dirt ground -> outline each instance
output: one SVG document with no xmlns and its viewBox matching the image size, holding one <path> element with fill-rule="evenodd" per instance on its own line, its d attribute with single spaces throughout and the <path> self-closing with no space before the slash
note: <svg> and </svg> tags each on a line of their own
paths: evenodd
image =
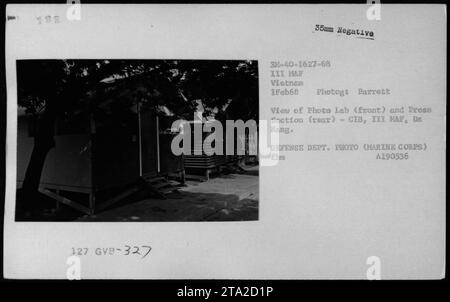
<svg viewBox="0 0 450 302">
<path fill-rule="evenodd" d="M 179 193 L 175 193 L 169 194 L 167 199 L 148 198 L 118 206 L 95 215 L 78 217 L 77 221 L 224 221 L 257 220 L 258 216 L 259 185 L 258 166 L 244 167 L 246 172 L 241 173 L 221 175 L 204 182 L 192 181 L 187 181 L 186 186 L 179 189 Z"/>
</svg>

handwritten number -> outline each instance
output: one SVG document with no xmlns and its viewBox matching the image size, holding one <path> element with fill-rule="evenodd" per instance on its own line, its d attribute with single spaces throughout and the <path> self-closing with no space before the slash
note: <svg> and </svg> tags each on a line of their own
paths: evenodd
<svg viewBox="0 0 450 302">
<path fill-rule="evenodd" d="M 146 254 L 142 256 L 144 257 L 141 258 L 145 258 L 149 253 L 152 249 L 150 246 L 142 246 L 142 248 L 147 248 L 148 250 Z"/>
<path fill-rule="evenodd" d="M 129 255 L 130 253 L 130 251 L 131 247 L 127 245 L 125 245 L 126 249 L 125 252 L 127 253 L 124 255 Z"/>
</svg>

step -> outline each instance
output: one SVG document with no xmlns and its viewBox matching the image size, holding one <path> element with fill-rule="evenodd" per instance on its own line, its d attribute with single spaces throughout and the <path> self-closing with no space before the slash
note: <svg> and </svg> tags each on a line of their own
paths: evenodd
<svg viewBox="0 0 450 302">
<path fill-rule="evenodd" d="M 147 177 L 149 178 L 143 177 L 148 183 L 153 183 L 165 180 L 167 180 L 163 177 Z"/>
<path fill-rule="evenodd" d="M 180 192 L 175 188 L 172 187 L 168 188 L 164 188 L 159 191 L 163 194 L 165 194 L 175 192 Z"/>
<path fill-rule="evenodd" d="M 156 189 L 158 189 L 169 186 L 173 186 L 170 183 L 166 182 L 160 182 L 162 183 L 152 184 L 151 185 L 152 187 Z"/>
</svg>

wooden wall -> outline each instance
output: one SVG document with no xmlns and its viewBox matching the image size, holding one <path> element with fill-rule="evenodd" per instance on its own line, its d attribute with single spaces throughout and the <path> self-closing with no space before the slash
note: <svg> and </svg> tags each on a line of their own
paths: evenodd
<svg viewBox="0 0 450 302">
<path fill-rule="evenodd" d="M 54 187 L 60 187 L 63 189 L 78 191 L 88 191 L 91 187 L 91 170 L 90 161 L 91 151 L 89 141 L 89 135 L 85 134 L 73 134 L 69 135 L 55 135 L 55 147 L 49 151 L 43 169 L 41 179 L 41 183 Z M 34 144 L 34 138 L 28 135 L 28 125 L 26 116 L 18 116 L 17 147 L 17 180 L 20 187 L 24 178 Z"/>
</svg>

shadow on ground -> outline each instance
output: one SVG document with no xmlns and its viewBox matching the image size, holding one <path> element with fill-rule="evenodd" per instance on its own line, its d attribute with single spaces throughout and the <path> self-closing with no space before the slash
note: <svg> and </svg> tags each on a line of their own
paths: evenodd
<svg viewBox="0 0 450 302">
<path fill-rule="evenodd" d="M 258 201 L 250 198 L 240 199 L 238 195 L 229 194 L 211 193 L 182 192 L 170 194 L 167 199 L 147 199 L 114 208 L 95 215 L 90 216 L 86 215 L 78 219 L 78 221 L 223 221 L 258 220 Z"/>
<path fill-rule="evenodd" d="M 22 222 L 31 221 L 35 222 L 44 221 L 54 222 L 63 221 L 72 221 L 80 217 L 82 213 L 68 206 L 60 205 L 57 209 L 56 205 L 56 201 L 41 193 L 37 192 L 33 197 L 25 196 L 20 188 L 16 192 L 16 202 L 15 221 Z"/>
<path fill-rule="evenodd" d="M 167 199 L 159 199 L 142 191 L 137 193 L 101 212 L 93 215 L 86 215 L 63 205 L 56 209 L 54 200 L 42 194 L 38 194 L 32 201 L 24 199 L 20 190 L 17 191 L 16 221 L 101 221 L 106 222 L 127 221 L 241 221 L 258 220 L 259 180 L 257 167 L 243 173 L 222 175 L 205 182 L 199 182 L 189 181 L 185 187 L 181 187 L 179 191 L 167 195 Z"/>
</svg>

